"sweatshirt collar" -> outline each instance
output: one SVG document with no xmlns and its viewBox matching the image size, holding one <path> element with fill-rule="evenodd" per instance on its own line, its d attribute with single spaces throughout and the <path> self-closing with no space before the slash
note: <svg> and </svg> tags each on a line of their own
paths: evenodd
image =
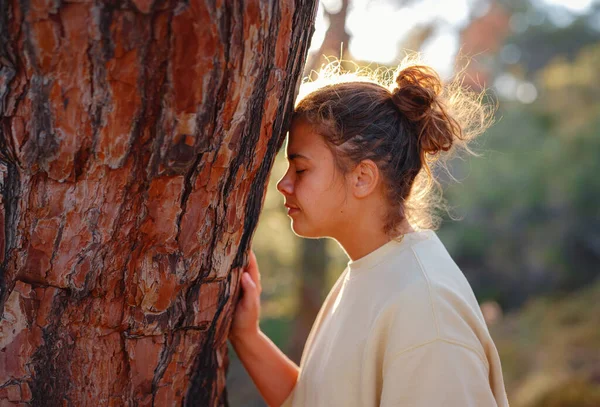
<svg viewBox="0 0 600 407">
<path fill-rule="evenodd" d="M 430 230 L 423 230 L 408 233 L 402 236 L 397 237 L 384 244 L 373 251 L 358 259 L 354 260 L 350 260 L 347 264 L 351 271 L 355 272 L 359 270 L 367 270 L 374 267 L 399 249 L 405 247 L 409 247 L 411 241 L 416 239 L 419 240 L 426 239 L 429 235 Z"/>
</svg>

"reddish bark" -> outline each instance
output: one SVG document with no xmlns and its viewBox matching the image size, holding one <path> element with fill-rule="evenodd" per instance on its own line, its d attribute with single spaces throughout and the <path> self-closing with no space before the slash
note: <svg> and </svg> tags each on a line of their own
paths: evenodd
<svg viewBox="0 0 600 407">
<path fill-rule="evenodd" d="M 0 1 L 0 228 L 0 405 L 226 405 L 227 334 L 238 287 L 238 278 L 262 207 L 267 179 L 287 126 L 313 28 L 316 0 L 283 0 L 272 2 L 221 0 L 180 2 L 147 0 L 91 2 L 51 2 L 43 0 Z"/>
<path fill-rule="evenodd" d="M 465 79 L 464 86 L 470 87 L 476 89 L 482 89 L 490 86 L 494 74 L 492 65 L 487 61 L 490 55 L 497 55 L 505 41 L 506 37 L 510 34 L 510 15 L 504 7 L 497 1 L 492 1 L 488 11 L 483 15 L 472 20 L 461 33 L 460 43 L 462 44 L 461 49 L 461 53 L 471 58 L 468 65 L 465 70 L 464 75 Z"/>
</svg>

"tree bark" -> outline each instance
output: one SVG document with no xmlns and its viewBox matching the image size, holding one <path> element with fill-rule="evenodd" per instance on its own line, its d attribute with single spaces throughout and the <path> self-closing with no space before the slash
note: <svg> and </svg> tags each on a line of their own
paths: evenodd
<svg viewBox="0 0 600 407">
<path fill-rule="evenodd" d="M 227 335 L 238 289 L 239 277 L 262 207 L 267 179 L 287 129 L 314 22 L 316 0 L 220 0 L 183 2 L 151 0 L 81 2 L 34 0 L 0 0 L 0 228 L 0 405 L 72 406 L 165 405 L 226 405 Z"/>
</svg>

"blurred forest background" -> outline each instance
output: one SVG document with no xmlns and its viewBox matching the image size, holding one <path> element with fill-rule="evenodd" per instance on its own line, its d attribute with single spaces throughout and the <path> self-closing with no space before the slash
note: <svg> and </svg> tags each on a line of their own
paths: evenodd
<svg viewBox="0 0 600 407">
<path fill-rule="evenodd" d="M 451 163 L 452 174 L 462 182 L 445 184 L 444 192 L 456 221 L 447 216 L 438 233 L 470 282 L 481 305 L 501 356 L 511 407 L 600 407 L 600 0 L 322 0 L 305 75 L 325 63 L 324 55 L 352 61 L 360 65 L 395 67 L 407 50 L 420 51 L 447 81 L 467 64 L 465 86 L 486 90 L 497 107 L 495 123 L 479 140 L 474 149 L 482 155 Z M 281 196 L 274 187 L 287 168 L 283 149 L 277 157 L 253 246 L 259 262 L 263 285 L 261 329 L 297 362 L 306 337 L 322 301 L 348 260 L 334 241 L 302 239 L 292 234 Z M 228 381 L 229 400 L 233 407 L 265 405 L 231 348 Z"/>
</svg>

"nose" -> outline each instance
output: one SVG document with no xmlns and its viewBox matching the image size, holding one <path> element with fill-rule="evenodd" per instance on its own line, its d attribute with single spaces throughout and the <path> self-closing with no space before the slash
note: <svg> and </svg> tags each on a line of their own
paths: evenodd
<svg viewBox="0 0 600 407">
<path fill-rule="evenodd" d="M 293 192 L 293 183 L 291 179 L 288 174 L 289 174 L 289 170 L 279 181 L 277 184 L 277 189 L 281 194 L 286 195 L 291 195 Z"/>
</svg>

